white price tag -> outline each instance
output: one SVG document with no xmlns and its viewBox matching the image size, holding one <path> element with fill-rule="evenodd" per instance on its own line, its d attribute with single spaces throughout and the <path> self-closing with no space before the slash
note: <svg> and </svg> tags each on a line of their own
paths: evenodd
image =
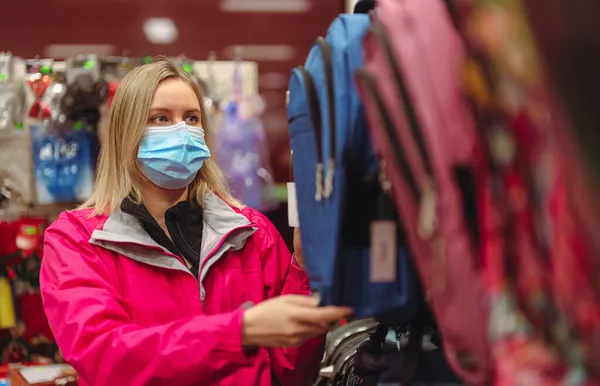
<svg viewBox="0 0 600 386">
<path fill-rule="evenodd" d="M 288 209 L 288 223 L 290 227 L 299 227 L 298 209 L 297 204 L 295 184 L 296 183 L 290 182 L 287 185 Z"/>
<path fill-rule="evenodd" d="M 376 221 L 371 224 L 370 247 L 370 281 L 374 283 L 384 283 L 395 282 L 397 278 L 397 224 L 393 221 Z"/>
</svg>

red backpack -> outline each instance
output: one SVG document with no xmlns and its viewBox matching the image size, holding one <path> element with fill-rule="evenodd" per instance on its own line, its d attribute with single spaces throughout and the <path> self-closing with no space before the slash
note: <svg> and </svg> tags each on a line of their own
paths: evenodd
<svg viewBox="0 0 600 386">
<path fill-rule="evenodd" d="M 386 166 L 386 172 L 413 255 L 426 295 L 437 321 L 447 359 L 457 374 L 469 384 L 482 385 L 488 384 L 492 376 L 487 342 L 488 304 L 484 283 L 484 273 L 479 251 L 475 185 L 475 168 L 480 160 L 480 142 L 471 111 L 462 93 L 461 69 L 464 52 L 462 43 L 442 0 L 380 0 L 378 12 L 373 15 L 372 28 L 364 43 L 365 68 L 357 73 L 357 81 L 365 106 L 374 145 Z"/>
</svg>

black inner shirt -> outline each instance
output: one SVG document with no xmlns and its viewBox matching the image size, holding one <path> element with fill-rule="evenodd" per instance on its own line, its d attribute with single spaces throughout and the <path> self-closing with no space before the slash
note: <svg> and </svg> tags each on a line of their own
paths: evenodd
<svg viewBox="0 0 600 386">
<path fill-rule="evenodd" d="M 143 204 L 136 204 L 131 199 L 126 199 L 122 202 L 121 209 L 122 211 L 135 217 L 140 220 L 145 230 L 153 240 L 174 254 L 185 259 L 191 264 L 190 270 L 198 279 L 198 273 L 199 269 L 203 227 L 203 212 L 201 207 L 193 200 L 189 200 L 183 201 L 168 209 L 165 213 L 165 222 L 169 235 L 166 234 L 158 223 L 151 215 Z"/>
</svg>

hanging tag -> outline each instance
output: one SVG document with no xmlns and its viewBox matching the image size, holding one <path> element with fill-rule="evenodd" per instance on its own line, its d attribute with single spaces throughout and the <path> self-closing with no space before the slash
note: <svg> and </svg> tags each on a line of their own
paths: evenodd
<svg viewBox="0 0 600 386">
<path fill-rule="evenodd" d="M 395 282 L 397 278 L 397 226 L 396 222 L 387 220 L 374 221 L 371 225 L 370 246 L 370 281 L 374 283 L 384 283 Z"/>
<path fill-rule="evenodd" d="M 288 223 L 290 227 L 299 227 L 299 223 L 297 202 L 295 184 L 296 183 L 290 182 L 287 185 L 288 207 Z"/>
</svg>

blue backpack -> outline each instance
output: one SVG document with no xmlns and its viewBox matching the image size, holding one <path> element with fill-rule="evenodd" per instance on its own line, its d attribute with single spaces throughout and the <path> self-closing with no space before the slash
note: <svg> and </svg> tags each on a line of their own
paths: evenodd
<svg viewBox="0 0 600 386">
<path fill-rule="evenodd" d="M 297 67 L 292 73 L 289 88 L 288 116 L 291 140 L 292 158 L 305 266 L 313 289 L 319 293 L 323 305 L 346 305 L 354 308 L 356 317 L 375 317 L 395 323 L 407 323 L 412 319 L 419 304 L 420 297 L 416 276 L 407 252 L 403 236 L 398 234 L 397 258 L 394 262 L 392 272 L 393 280 L 372 280 L 370 244 L 371 223 L 378 220 L 397 221 L 397 212 L 391 198 L 382 188 L 379 179 L 381 165 L 371 145 L 364 112 L 354 82 L 354 72 L 363 65 L 362 41 L 371 24 L 367 14 L 346 14 L 338 17 L 330 27 L 326 38 L 319 38 L 312 48 L 304 66 Z"/>
</svg>

